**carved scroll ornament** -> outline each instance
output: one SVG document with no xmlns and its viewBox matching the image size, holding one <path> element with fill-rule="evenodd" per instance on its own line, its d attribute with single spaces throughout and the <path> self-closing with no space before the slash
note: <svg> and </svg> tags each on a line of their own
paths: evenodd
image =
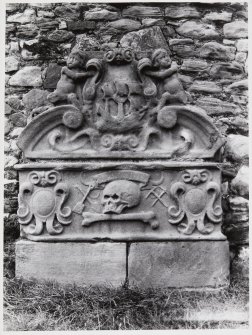
<svg viewBox="0 0 252 335">
<path fill-rule="evenodd" d="M 188 235 L 192 234 L 196 228 L 201 234 L 210 234 L 214 229 L 214 224 L 220 223 L 222 218 L 222 208 L 216 203 L 220 193 L 220 186 L 215 182 L 211 181 L 211 173 L 206 170 L 186 170 L 182 172 L 181 180 L 172 184 L 170 191 L 171 196 L 175 203 L 168 208 L 169 222 L 174 225 L 178 225 L 178 231 Z"/>
<path fill-rule="evenodd" d="M 223 144 L 222 140 L 217 130 L 211 121 L 201 109 L 188 104 L 188 95 L 184 90 L 178 76 L 178 66 L 170 58 L 166 50 L 162 49 L 154 50 L 151 58 L 136 59 L 133 50 L 118 47 L 105 53 L 103 59 L 89 59 L 83 50 L 72 50 L 66 65 L 62 70 L 61 77 L 54 92 L 50 93 L 48 98 L 55 107 L 40 114 L 26 127 L 19 140 L 18 145 L 25 153 L 26 157 L 41 158 L 69 158 L 100 157 L 140 157 L 150 156 L 170 158 L 182 157 L 197 158 L 213 157 Z"/>
<path fill-rule="evenodd" d="M 45 225 L 46 231 L 51 235 L 56 235 L 62 233 L 64 225 L 69 225 L 71 222 L 71 209 L 68 207 L 62 207 L 69 194 L 69 189 L 66 183 L 60 182 L 61 178 L 60 174 L 56 171 L 51 170 L 46 172 L 42 171 L 34 171 L 29 174 L 26 182 L 22 183 L 20 187 L 19 198 L 19 206 L 17 214 L 18 214 L 19 222 L 22 226 L 26 234 L 34 235 L 38 235 L 42 234 Z M 54 188 L 47 188 L 51 186 L 55 184 Z"/>
</svg>

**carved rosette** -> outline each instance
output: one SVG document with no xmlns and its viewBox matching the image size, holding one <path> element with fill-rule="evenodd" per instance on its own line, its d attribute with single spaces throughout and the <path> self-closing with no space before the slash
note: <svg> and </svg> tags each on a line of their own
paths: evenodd
<svg viewBox="0 0 252 335">
<path fill-rule="evenodd" d="M 173 183 L 170 190 L 170 194 L 175 203 L 168 208 L 169 222 L 174 225 L 178 225 L 178 231 L 184 234 L 191 235 L 196 229 L 203 234 L 210 234 L 214 229 L 214 224 L 220 223 L 222 219 L 222 211 L 221 206 L 217 204 L 220 193 L 220 187 L 217 183 L 212 181 L 212 177 L 210 171 L 206 170 L 189 170 L 189 169 L 182 172 L 180 181 Z"/>
<path fill-rule="evenodd" d="M 39 235 L 43 233 L 44 225 L 45 224 L 46 231 L 51 235 L 56 235 L 62 233 L 64 225 L 68 225 L 72 222 L 71 217 L 71 208 L 63 206 L 69 194 L 69 188 L 67 184 L 61 181 L 61 175 L 56 171 L 52 170 L 50 171 L 33 171 L 28 175 L 27 179 L 28 180 L 21 184 L 18 198 L 19 202 L 18 214 L 19 222 L 22 226 L 25 233 L 32 235 Z"/>
</svg>

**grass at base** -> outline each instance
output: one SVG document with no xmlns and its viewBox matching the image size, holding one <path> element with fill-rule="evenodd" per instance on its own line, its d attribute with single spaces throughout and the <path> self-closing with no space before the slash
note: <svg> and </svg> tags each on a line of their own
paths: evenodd
<svg viewBox="0 0 252 335">
<path fill-rule="evenodd" d="M 18 279 L 14 278 L 14 249 L 12 244 L 7 244 L 5 250 L 4 314 L 4 327 L 6 331 L 68 330 L 129 330 L 152 329 L 179 329 L 248 328 L 248 321 L 230 320 L 229 313 L 234 311 L 248 313 L 248 281 L 238 277 L 232 278 L 230 287 L 217 292 L 209 291 L 184 291 L 173 289 L 152 289 L 91 287 L 80 287 L 73 285 L 63 286 L 53 282 L 41 282 Z M 196 313 L 207 310 L 214 315 L 225 312 L 228 318 L 221 321 L 216 321 L 193 320 L 188 317 L 192 312 Z"/>
</svg>

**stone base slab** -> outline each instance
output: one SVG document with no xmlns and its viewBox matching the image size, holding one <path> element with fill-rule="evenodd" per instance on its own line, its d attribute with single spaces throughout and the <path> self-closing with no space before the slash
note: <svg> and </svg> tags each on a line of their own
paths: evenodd
<svg viewBox="0 0 252 335">
<path fill-rule="evenodd" d="M 130 246 L 128 262 L 128 278 L 130 286 L 137 286 L 147 288 L 151 287 L 156 288 L 170 287 L 181 288 L 199 288 L 203 287 L 216 288 L 229 285 L 229 247 L 227 241 L 190 241 L 182 242 L 132 243 Z"/>
<path fill-rule="evenodd" d="M 48 280 L 56 281 L 63 284 L 92 285 L 102 285 L 118 287 L 124 284 L 126 277 L 126 243 L 57 243 L 35 242 L 23 240 L 16 242 L 16 277 L 22 277 L 26 279 Z"/>
<path fill-rule="evenodd" d="M 93 285 L 119 287 L 127 281 L 130 287 L 137 286 L 144 288 L 163 288 L 168 287 L 193 289 L 208 288 L 220 288 L 229 285 L 229 247 L 227 241 L 180 241 L 158 242 L 140 242 L 128 244 L 122 243 L 100 242 L 95 243 L 79 242 L 53 243 L 21 240 L 16 243 L 16 276 L 31 279 L 56 281 L 62 284 Z"/>
</svg>

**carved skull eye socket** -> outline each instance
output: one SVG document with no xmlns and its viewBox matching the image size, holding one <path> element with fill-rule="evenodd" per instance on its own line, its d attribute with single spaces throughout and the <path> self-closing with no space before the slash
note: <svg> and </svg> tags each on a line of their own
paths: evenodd
<svg viewBox="0 0 252 335">
<path fill-rule="evenodd" d="M 23 193 L 26 195 L 30 194 L 32 192 L 28 189 L 25 189 Z"/>
<path fill-rule="evenodd" d="M 111 196 L 108 195 L 104 195 L 104 199 L 107 199 Z"/>
<path fill-rule="evenodd" d="M 59 196 L 63 194 L 64 192 L 64 190 L 63 189 L 59 189 L 56 191 L 56 195 L 60 195 Z"/>
<path fill-rule="evenodd" d="M 113 200 L 116 200 L 120 197 L 116 194 L 113 194 L 112 197 Z"/>
</svg>

